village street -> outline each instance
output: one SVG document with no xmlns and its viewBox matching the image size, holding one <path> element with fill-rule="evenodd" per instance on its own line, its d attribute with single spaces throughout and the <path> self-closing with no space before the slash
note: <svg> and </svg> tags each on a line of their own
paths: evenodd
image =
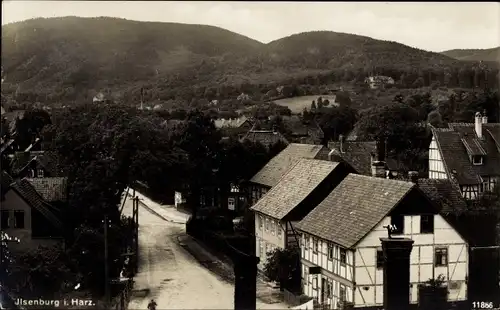
<svg viewBox="0 0 500 310">
<path fill-rule="evenodd" d="M 183 242 L 196 243 L 185 234 L 185 222 L 189 219 L 187 215 L 178 211 L 173 207 L 160 206 L 142 195 L 136 192 L 142 203 L 139 204 L 139 234 L 140 260 L 139 272 L 135 278 L 134 290 L 129 305 L 129 309 L 147 309 L 148 300 L 155 299 L 160 309 L 232 309 L 234 303 L 233 299 L 234 285 L 222 279 L 206 268 L 187 251 Z M 265 303 L 257 299 L 257 309 L 287 309 L 286 305 L 279 303 Z M 132 212 L 132 200 L 130 194 L 125 203 L 123 214 L 130 216 Z M 266 290 L 265 285 L 259 284 L 260 290 Z M 203 250 L 198 244 L 199 252 Z"/>
</svg>

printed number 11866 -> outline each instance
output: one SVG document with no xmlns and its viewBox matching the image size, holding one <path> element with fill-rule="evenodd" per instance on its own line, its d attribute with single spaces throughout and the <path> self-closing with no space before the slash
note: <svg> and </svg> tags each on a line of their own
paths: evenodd
<svg viewBox="0 0 500 310">
<path fill-rule="evenodd" d="M 493 309 L 494 307 L 493 302 L 489 301 L 476 301 L 472 302 L 472 310 L 487 309 Z"/>
</svg>

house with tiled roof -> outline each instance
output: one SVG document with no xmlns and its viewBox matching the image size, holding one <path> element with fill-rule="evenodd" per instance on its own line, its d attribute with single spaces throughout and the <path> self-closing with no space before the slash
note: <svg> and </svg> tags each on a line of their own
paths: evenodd
<svg viewBox="0 0 500 310">
<path fill-rule="evenodd" d="M 276 248 L 283 249 L 292 246 L 299 247 L 299 238 L 294 228 L 294 224 L 299 221 L 319 203 L 334 187 L 340 183 L 345 176 L 354 171 L 351 167 L 342 163 L 321 160 L 302 158 L 295 163 L 279 180 L 251 209 L 255 214 L 256 253 L 260 259 L 259 268 L 264 269 L 267 253 Z"/>
<path fill-rule="evenodd" d="M 249 130 L 243 137 L 240 141 L 250 141 L 255 143 L 259 143 L 263 145 L 267 148 L 269 148 L 274 145 L 278 143 L 282 143 L 288 146 L 289 142 L 279 131 L 273 130 Z"/>
<path fill-rule="evenodd" d="M 451 301 L 467 299 L 467 274 L 468 244 L 465 238 L 440 214 L 439 210 L 415 183 L 411 182 L 350 174 L 296 226 L 301 233 L 301 253 L 303 292 L 320 303 L 334 309 L 339 309 L 341 304 L 348 302 L 353 303 L 355 307 L 378 307 L 383 305 L 383 260 L 382 247 L 380 238 L 387 238 L 387 226 L 394 225 L 392 235 L 414 239 L 410 260 L 410 303 L 417 304 L 417 292 L 419 284 L 437 278 L 441 273 L 445 278 L 449 290 L 448 299 Z"/>
<path fill-rule="evenodd" d="M 482 193 L 490 191 L 498 184 L 500 177 L 500 123 L 488 123 L 486 115 L 482 116 L 479 112 L 476 113 L 474 123 L 450 123 L 448 128 L 432 128 L 432 138 L 429 150 L 429 179 L 449 179 L 457 183 L 463 196 L 468 199 L 474 200 L 478 198 Z"/>
<path fill-rule="evenodd" d="M 16 178 L 35 178 L 58 177 L 62 177 L 66 176 L 66 173 L 60 162 L 58 154 L 52 151 L 40 151 L 34 152 L 18 152 L 17 161 L 13 167 L 13 173 Z"/>
<path fill-rule="evenodd" d="M 248 181 L 248 191 L 251 196 L 249 200 L 250 204 L 253 205 L 274 186 L 276 185 L 286 172 L 298 162 L 301 158 L 318 159 L 327 160 L 329 151 L 327 147 L 320 145 L 300 144 L 292 143 L 274 157 L 258 172 Z"/>
<path fill-rule="evenodd" d="M 242 117 L 231 119 L 226 119 L 222 118 L 214 120 L 214 124 L 216 128 L 220 130 L 224 136 L 231 137 L 237 137 L 238 139 L 242 139 L 248 131 L 252 128 L 253 124 L 252 121 L 245 116 L 240 116 Z"/>
<path fill-rule="evenodd" d="M 287 134 L 288 140 L 295 143 L 318 144 L 322 144 L 324 137 L 324 132 L 316 121 L 303 121 L 300 117 L 296 115 L 290 116 L 283 116 L 282 120 L 289 133 Z"/>
<path fill-rule="evenodd" d="M 448 179 L 419 179 L 415 182 L 419 187 L 435 204 L 439 209 L 440 213 L 467 241 L 469 246 L 468 269 L 468 280 L 467 287 L 469 300 L 478 300 L 498 295 L 499 284 L 498 281 L 498 275 L 500 267 L 497 256 L 496 239 L 498 235 L 497 226 L 497 216 L 492 216 L 492 212 L 485 212 L 476 208 L 471 206 L 462 195 L 458 184 Z"/>
<path fill-rule="evenodd" d="M 6 232 L 11 236 L 19 238 L 23 242 L 12 245 L 12 251 L 22 251 L 35 248 L 40 245 L 48 246 L 56 244 L 62 241 L 61 236 L 63 227 L 62 223 L 57 215 L 58 210 L 48 204 L 27 179 L 20 179 L 11 183 L 5 193 L 4 198 L 1 204 L 1 229 Z"/>
<path fill-rule="evenodd" d="M 374 156 L 377 151 L 377 143 L 374 141 L 346 141 L 341 134 L 338 141 L 334 141 L 328 142 L 328 148 L 331 150 L 329 154 L 333 160 L 342 160 L 350 164 L 359 174 L 368 175 L 372 175 L 371 167 Z"/>
</svg>

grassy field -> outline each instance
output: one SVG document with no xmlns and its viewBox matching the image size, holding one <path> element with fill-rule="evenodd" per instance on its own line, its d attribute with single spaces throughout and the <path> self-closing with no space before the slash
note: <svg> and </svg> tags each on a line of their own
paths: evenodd
<svg viewBox="0 0 500 310">
<path fill-rule="evenodd" d="M 312 95 L 308 96 L 302 96 L 282 99 L 274 101 L 276 104 L 287 107 L 295 114 L 301 113 L 305 108 L 309 110 L 311 106 L 313 100 L 317 102 L 317 100 L 320 96 L 323 99 L 328 99 L 330 103 L 329 106 L 332 106 L 332 104 L 336 104 L 335 101 L 335 95 Z"/>
</svg>

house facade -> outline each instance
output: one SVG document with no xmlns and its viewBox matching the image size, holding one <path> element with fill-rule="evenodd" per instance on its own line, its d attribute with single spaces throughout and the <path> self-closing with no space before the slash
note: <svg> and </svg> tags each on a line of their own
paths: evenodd
<svg viewBox="0 0 500 310">
<path fill-rule="evenodd" d="M 267 261 L 267 253 L 277 248 L 284 249 L 288 247 L 299 247 L 300 237 L 296 230 L 294 225 L 310 212 L 334 187 L 340 183 L 345 176 L 354 170 L 346 164 L 328 161 L 303 158 L 296 163 L 265 196 L 250 208 L 255 214 L 256 253 L 260 260 L 259 269 L 263 269 Z"/>
<path fill-rule="evenodd" d="M 351 303 L 357 308 L 383 306 L 383 262 L 381 238 L 387 238 L 387 225 L 393 225 L 397 228 L 393 234 L 415 240 L 410 259 L 410 302 L 414 304 L 418 302 L 418 285 L 441 275 L 445 277 L 449 292 L 448 301 L 458 301 L 467 299 L 468 244 L 464 237 L 441 215 L 436 207 L 414 183 L 401 181 L 350 174 L 312 211 L 297 225 L 302 234 L 301 239 L 301 255 L 303 290 L 305 294 L 316 299 L 320 303 L 331 309 L 339 309 L 343 303 Z"/>
<path fill-rule="evenodd" d="M 433 136 L 429 148 L 429 179 L 449 179 L 457 183 L 463 196 L 467 199 L 474 200 L 478 198 L 484 192 L 492 191 L 500 180 L 500 123 L 487 123 L 487 116 L 483 116 L 478 112 L 475 116 L 475 123 L 450 123 L 448 128 L 433 128 L 432 131 Z"/>
<path fill-rule="evenodd" d="M 368 84 L 371 89 L 374 89 L 383 88 L 387 85 L 394 85 L 395 83 L 394 79 L 392 77 L 384 76 L 370 76 L 365 79 L 365 83 Z"/>
<path fill-rule="evenodd" d="M 328 148 L 320 145 L 316 145 L 292 143 L 274 157 L 256 174 L 251 178 L 247 184 L 248 200 L 249 204 L 253 205 L 262 197 L 274 186 L 276 185 L 284 174 L 302 158 L 317 159 L 328 160 Z"/>
<path fill-rule="evenodd" d="M 52 209 L 36 191 L 32 185 L 25 178 L 12 183 L 3 196 L 0 210 L 1 216 L 1 229 L 6 232 L 9 236 L 18 238 L 22 241 L 17 244 L 12 244 L 11 249 L 15 252 L 21 252 L 35 248 L 40 245 L 47 246 L 58 244 L 62 242 L 61 234 L 62 224 Z"/>
</svg>

